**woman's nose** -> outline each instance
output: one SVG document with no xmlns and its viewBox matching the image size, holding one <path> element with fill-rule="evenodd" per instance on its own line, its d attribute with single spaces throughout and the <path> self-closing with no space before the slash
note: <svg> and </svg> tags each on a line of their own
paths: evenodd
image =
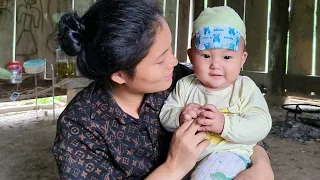
<svg viewBox="0 0 320 180">
<path fill-rule="evenodd" d="M 170 58 L 170 60 L 168 64 L 168 68 L 170 69 L 174 67 L 178 64 L 178 60 L 172 53 L 169 58 Z"/>
</svg>

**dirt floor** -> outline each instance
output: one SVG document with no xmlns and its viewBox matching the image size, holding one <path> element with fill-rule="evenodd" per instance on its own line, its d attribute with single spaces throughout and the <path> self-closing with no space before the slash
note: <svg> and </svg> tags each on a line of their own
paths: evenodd
<svg viewBox="0 0 320 180">
<path fill-rule="evenodd" d="M 51 154 L 51 149 L 55 135 L 56 123 L 52 118 L 52 111 L 39 111 L 39 119 L 36 118 L 36 113 L 34 111 L 26 113 L 12 113 L 10 116 L 6 115 L 0 115 L 0 180 L 49 180 L 58 179 L 56 166 Z M 269 146 L 270 157 L 275 174 L 275 180 L 320 180 L 320 142 L 303 143 L 294 140 L 282 139 L 276 134 L 271 134 L 265 139 Z M 283 121 L 285 112 L 278 108 L 270 108 L 274 121 Z M 60 108 L 57 113 L 62 112 Z"/>
<path fill-rule="evenodd" d="M 283 139 L 277 134 L 269 134 L 265 141 L 269 147 L 269 153 L 276 180 L 293 180 L 291 179 L 300 180 L 320 180 L 320 141 L 306 142 L 300 142 L 295 140 Z M 271 107 L 270 110 L 274 124 L 285 119 L 285 112 L 281 108 L 275 107 Z"/>
</svg>

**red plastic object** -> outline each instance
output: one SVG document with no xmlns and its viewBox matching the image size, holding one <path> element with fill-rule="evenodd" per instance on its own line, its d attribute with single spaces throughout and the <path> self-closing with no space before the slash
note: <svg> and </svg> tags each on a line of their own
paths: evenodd
<svg viewBox="0 0 320 180">
<path fill-rule="evenodd" d="M 20 74 L 18 75 L 22 75 L 22 67 L 20 61 L 11 61 L 13 62 L 9 62 L 7 65 L 8 70 L 11 71 L 17 70 L 16 71 Z"/>
</svg>

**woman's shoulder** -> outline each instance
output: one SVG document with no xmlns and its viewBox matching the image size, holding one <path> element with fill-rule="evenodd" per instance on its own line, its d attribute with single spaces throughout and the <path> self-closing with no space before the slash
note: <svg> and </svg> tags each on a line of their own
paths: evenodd
<svg viewBox="0 0 320 180">
<path fill-rule="evenodd" d="M 178 63 L 178 64 L 175 68 L 174 70 L 175 76 L 177 79 L 181 79 L 183 77 L 187 76 L 191 74 L 193 74 L 192 64 L 188 63 Z"/>
<path fill-rule="evenodd" d="M 108 103 L 110 100 L 108 93 L 106 93 L 105 89 L 102 83 L 97 82 L 93 82 L 81 91 L 70 101 L 65 109 L 62 113 L 60 117 L 64 116 L 67 117 L 73 118 L 78 117 L 86 117 L 92 119 L 95 113 L 95 108 L 103 105 L 105 109 L 106 108 L 109 107 L 110 103 Z"/>
<path fill-rule="evenodd" d="M 193 74 L 193 70 L 191 64 L 187 63 L 177 63 L 179 64 L 175 67 L 174 71 L 173 82 L 169 89 L 168 90 L 170 93 L 173 90 L 176 85 L 177 82 L 182 78 L 190 75 Z"/>
</svg>

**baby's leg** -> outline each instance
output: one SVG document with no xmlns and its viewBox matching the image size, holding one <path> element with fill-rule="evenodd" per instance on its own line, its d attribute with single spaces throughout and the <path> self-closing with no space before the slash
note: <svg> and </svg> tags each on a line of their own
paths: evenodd
<svg viewBox="0 0 320 180">
<path fill-rule="evenodd" d="M 213 152 L 199 163 L 192 174 L 191 177 L 192 180 L 231 180 L 242 171 L 246 169 L 250 164 L 251 163 L 250 158 L 249 156 L 245 155 L 238 154 L 230 152 Z"/>
</svg>

